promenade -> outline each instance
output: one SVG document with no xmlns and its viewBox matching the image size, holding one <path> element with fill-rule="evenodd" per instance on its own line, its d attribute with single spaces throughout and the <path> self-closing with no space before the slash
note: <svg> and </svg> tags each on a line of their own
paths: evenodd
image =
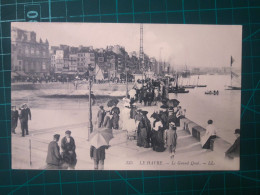
<svg viewBox="0 0 260 195">
<path fill-rule="evenodd" d="M 177 131 L 178 136 L 176 154 L 173 160 L 171 159 L 167 150 L 163 152 L 156 152 L 149 148 L 141 148 L 136 145 L 136 140 L 128 140 L 126 131 L 118 130 L 113 130 L 114 137 L 110 142 L 111 147 L 106 151 L 105 170 L 235 170 L 239 169 L 239 160 L 228 160 L 224 158 L 224 154 L 216 151 L 207 150 L 201 148 L 200 142 L 189 133 L 181 127 Z M 47 153 L 48 144 L 53 138 L 53 134 L 58 133 L 63 137 L 67 129 L 71 130 L 76 143 L 76 150 L 78 162 L 76 166 L 77 170 L 93 170 L 93 163 L 89 155 L 90 145 L 88 141 L 88 109 L 77 109 L 73 110 L 67 109 L 62 109 L 36 108 L 32 110 L 32 121 L 29 121 L 29 125 L 30 135 L 25 137 L 21 137 L 19 124 L 16 130 L 17 134 L 12 134 L 12 168 L 17 169 L 43 169 L 45 166 L 45 161 Z M 95 117 L 99 106 L 93 106 L 93 121 L 95 129 Z M 143 108 L 151 113 L 158 108 L 156 106 Z M 122 101 L 118 105 L 122 110 Z M 30 146 L 31 148 L 31 166 L 30 163 Z M 139 104 L 139 108 L 143 107 Z"/>
</svg>

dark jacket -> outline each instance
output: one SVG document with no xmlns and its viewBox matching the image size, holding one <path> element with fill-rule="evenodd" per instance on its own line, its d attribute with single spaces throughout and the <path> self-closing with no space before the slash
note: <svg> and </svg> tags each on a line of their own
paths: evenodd
<svg viewBox="0 0 260 195">
<path fill-rule="evenodd" d="M 76 165 L 77 162 L 75 150 L 76 149 L 75 142 L 73 138 L 74 137 L 70 137 L 70 142 L 68 143 L 66 139 L 66 137 L 64 137 L 63 139 L 62 137 L 61 143 L 61 147 L 63 151 L 62 153 L 63 161 L 71 165 Z M 72 151 L 72 153 L 69 152 Z"/>
<path fill-rule="evenodd" d="M 108 146 L 102 146 L 97 149 L 93 146 L 91 146 L 90 151 L 90 157 L 96 160 L 105 160 L 105 149 L 108 149 Z"/>
<path fill-rule="evenodd" d="M 29 118 L 31 121 L 31 112 L 29 108 L 25 108 L 27 109 L 22 109 L 20 114 L 19 117 L 21 122 L 27 122 Z"/>
<path fill-rule="evenodd" d="M 226 151 L 226 156 L 231 157 L 229 158 L 239 157 L 240 155 L 240 137 L 238 137 L 235 141 L 233 145 Z"/>
<path fill-rule="evenodd" d="M 48 151 L 46 161 L 47 164 L 55 165 L 59 166 L 60 165 L 61 157 L 60 153 L 60 149 L 57 142 L 55 141 L 53 141 L 49 143 L 48 147 Z"/>
<path fill-rule="evenodd" d="M 120 113 L 120 109 L 117 107 L 113 107 L 115 108 L 112 108 L 111 112 L 113 115 L 113 116 L 121 114 Z"/>
<path fill-rule="evenodd" d="M 18 126 L 17 125 L 18 117 L 19 115 L 17 110 L 13 111 L 12 109 L 11 111 L 11 119 L 12 125 Z"/>
<path fill-rule="evenodd" d="M 72 137 L 70 137 L 70 141 L 71 142 L 67 143 L 66 138 L 65 136 L 63 139 L 62 137 L 61 143 L 61 147 L 64 152 L 72 151 L 75 152 L 75 147 L 76 149 L 74 138 Z"/>
</svg>

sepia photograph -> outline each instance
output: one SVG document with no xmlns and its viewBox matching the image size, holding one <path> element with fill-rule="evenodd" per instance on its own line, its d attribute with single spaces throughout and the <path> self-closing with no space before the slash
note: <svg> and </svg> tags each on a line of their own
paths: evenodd
<svg viewBox="0 0 260 195">
<path fill-rule="evenodd" d="M 29 22 L 11 22 L 11 137 L 12 169 L 69 170 L 240 170 L 240 131 L 241 95 L 242 25 L 199 25 L 177 24 L 144 24 L 108 23 L 51 23 Z"/>
</svg>

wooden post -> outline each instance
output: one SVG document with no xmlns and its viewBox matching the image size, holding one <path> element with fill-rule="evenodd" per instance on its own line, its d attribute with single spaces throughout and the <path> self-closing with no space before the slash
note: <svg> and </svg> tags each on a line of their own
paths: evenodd
<svg viewBox="0 0 260 195">
<path fill-rule="evenodd" d="M 91 79 L 89 76 L 89 119 L 88 134 L 88 140 L 89 142 L 90 132 L 91 134 L 93 130 L 92 119 L 92 109 L 91 94 Z"/>
<path fill-rule="evenodd" d="M 30 166 L 32 166 L 31 153 L 31 139 L 29 139 L 29 148 L 30 162 Z"/>
</svg>

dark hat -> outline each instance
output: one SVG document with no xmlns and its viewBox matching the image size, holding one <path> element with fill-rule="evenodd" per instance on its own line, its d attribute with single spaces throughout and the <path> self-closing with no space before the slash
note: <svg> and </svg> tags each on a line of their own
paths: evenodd
<svg viewBox="0 0 260 195">
<path fill-rule="evenodd" d="M 60 137 L 60 135 L 59 134 L 55 134 L 53 137 L 58 140 Z"/>
<path fill-rule="evenodd" d="M 235 133 L 233 134 L 240 134 L 240 129 L 235 129 Z"/>
<path fill-rule="evenodd" d="M 69 130 L 68 130 L 64 133 L 67 134 L 71 135 L 71 131 Z"/>
<path fill-rule="evenodd" d="M 142 111 L 141 112 L 143 115 L 147 115 L 149 113 L 146 111 Z"/>
<path fill-rule="evenodd" d="M 213 124 L 213 120 L 209 119 L 211 120 L 208 120 L 208 124 Z"/>
<path fill-rule="evenodd" d="M 162 109 L 168 109 L 168 106 L 167 105 L 163 105 L 159 107 Z"/>
</svg>

